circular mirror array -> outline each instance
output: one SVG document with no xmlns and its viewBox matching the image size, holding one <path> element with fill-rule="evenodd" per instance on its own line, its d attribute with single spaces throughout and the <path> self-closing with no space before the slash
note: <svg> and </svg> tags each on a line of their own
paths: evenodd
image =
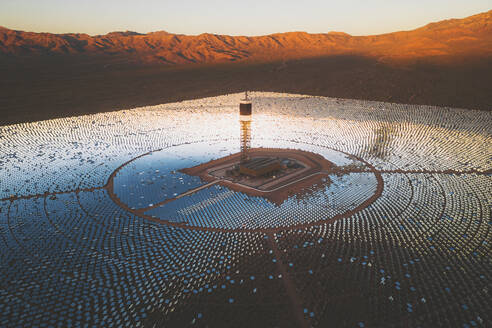
<svg viewBox="0 0 492 328">
<path fill-rule="evenodd" d="M 491 218 L 492 188 L 491 113 L 479 111 L 256 92 L 251 94 L 254 113 L 251 123 L 251 146 L 301 150 L 318 154 L 344 171 L 329 175 L 329 181 L 292 195 L 278 205 L 263 197 L 249 195 L 184 173 L 179 170 L 240 152 L 240 142 L 237 106 L 243 94 L 238 94 L 114 112 L 0 127 L 0 327 L 100 326 L 109 327 L 252 327 L 366 327 L 485 326 L 492 321 L 490 309 L 492 223 Z"/>
</svg>

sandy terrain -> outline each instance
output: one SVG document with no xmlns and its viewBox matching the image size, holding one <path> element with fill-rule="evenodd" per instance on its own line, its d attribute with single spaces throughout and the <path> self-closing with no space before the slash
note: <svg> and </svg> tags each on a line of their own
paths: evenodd
<svg viewBox="0 0 492 328">
<path fill-rule="evenodd" d="M 491 11 L 459 20 L 449 20 L 430 24 L 412 31 L 391 33 L 377 36 L 358 37 L 340 33 L 315 34 L 299 33 L 287 33 L 258 37 L 234 37 L 205 34 L 197 36 L 180 36 L 162 32 L 139 35 L 132 33 L 112 33 L 104 36 L 39 34 L 16 31 L 0 28 L 0 125 L 138 107 L 251 90 L 258 90 L 414 104 L 421 104 L 487 110 L 492 109 L 492 50 Z"/>
<path fill-rule="evenodd" d="M 42 61 L 25 63 L 0 62 L 0 106 L 1 110 L 0 125 L 27 122 L 138 107 L 238 92 L 245 90 L 259 90 L 367 100 L 488 110 L 492 109 L 492 58 L 453 66 L 437 64 L 415 64 L 406 68 L 392 67 L 366 58 L 342 56 L 290 61 L 285 63 L 218 65 L 193 68 L 145 67 L 111 67 L 104 69 L 102 64 L 86 65 L 73 65 L 69 62 L 47 63 Z"/>
</svg>

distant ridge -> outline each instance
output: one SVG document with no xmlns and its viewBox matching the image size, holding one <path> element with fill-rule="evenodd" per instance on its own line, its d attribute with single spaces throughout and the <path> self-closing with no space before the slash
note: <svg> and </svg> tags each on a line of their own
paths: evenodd
<svg viewBox="0 0 492 328">
<path fill-rule="evenodd" d="M 472 56 L 487 57 L 492 55 L 492 10 L 487 12 L 461 19 L 452 19 L 429 24 L 414 30 L 370 36 L 354 36 L 341 32 L 332 32 L 321 34 L 311 34 L 304 32 L 293 32 L 251 37 L 219 35 L 205 33 L 195 36 L 173 34 L 162 31 L 144 34 L 129 31 L 123 32 L 113 32 L 105 35 L 91 36 L 84 34 L 57 34 L 16 31 L 0 27 L 0 54 L 15 57 L 23 57 L 59 55 L 63 56 L 80 55 L 88 57 L 117 58 L 130 62 L 146 64 L 159 63 L 166 65 L 203 64 L 246 61 L 251 62 L 260 62 L 334 55 L 360 55 L 375 58 L 381 61 L 390 61 L 434 57 L 461 57 Z"/>
</svg>

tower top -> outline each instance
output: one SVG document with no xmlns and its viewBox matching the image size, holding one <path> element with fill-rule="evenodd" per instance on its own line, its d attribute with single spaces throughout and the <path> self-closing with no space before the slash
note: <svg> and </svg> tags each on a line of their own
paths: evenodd
<svg viewBox="0 0 492 328">
<path fill-rule="evenodd" d="M 248 98 L 248 93 L 249 92 L 245 91 L 245 98 L 240 101 L 240 116 L 242 117 L 247 116 L 251 116 L 252 112 L 252 105 L 251 101 Z"/>
</svg>

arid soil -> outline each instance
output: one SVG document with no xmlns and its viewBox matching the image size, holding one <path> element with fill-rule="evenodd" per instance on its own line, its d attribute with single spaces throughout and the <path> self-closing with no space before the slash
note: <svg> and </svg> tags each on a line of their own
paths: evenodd
<svg viewBox="0 0 492 328">
<path fill-rule="evenodd" d="M 492 10 L 485 13 L 458 20 L 449 20 L 430 24 L 416 30 L 373 36 L 356 37 L 341 33 L 314 34 L 300 33 L 287 33 L 258 37 L 235 37 L 205 34 L 197 36 L 183 36 L 162 32 L 143 35 L 127 32 L 94 37 L 78 34 L 62 35 L 20 32 L 0 27 L 0 125 L 108 111 L 251 90 L 297 93 L 313 95 L 488 110 L 492 110 Z"/>
<path fill-rule="evenodd" d="M 392 67 L 366 58 L 347 56 L 288 61 L 283 63 L 221 65 L 190 68 L 146 67 L 121 67 L 104 69 L 102 65 L 73 65 L 65 62 L 17 64 L 6 66 L 4 62 L 0 64 L 0 125 L 95 113 L 218 95 L 252 90 L 296 93 L 323 96 L 454 107 L 488 110 L 492 110 L 492 58 L 456 65 L 426 64 L 416 64 L 406 68 Z"/>
</svg>

